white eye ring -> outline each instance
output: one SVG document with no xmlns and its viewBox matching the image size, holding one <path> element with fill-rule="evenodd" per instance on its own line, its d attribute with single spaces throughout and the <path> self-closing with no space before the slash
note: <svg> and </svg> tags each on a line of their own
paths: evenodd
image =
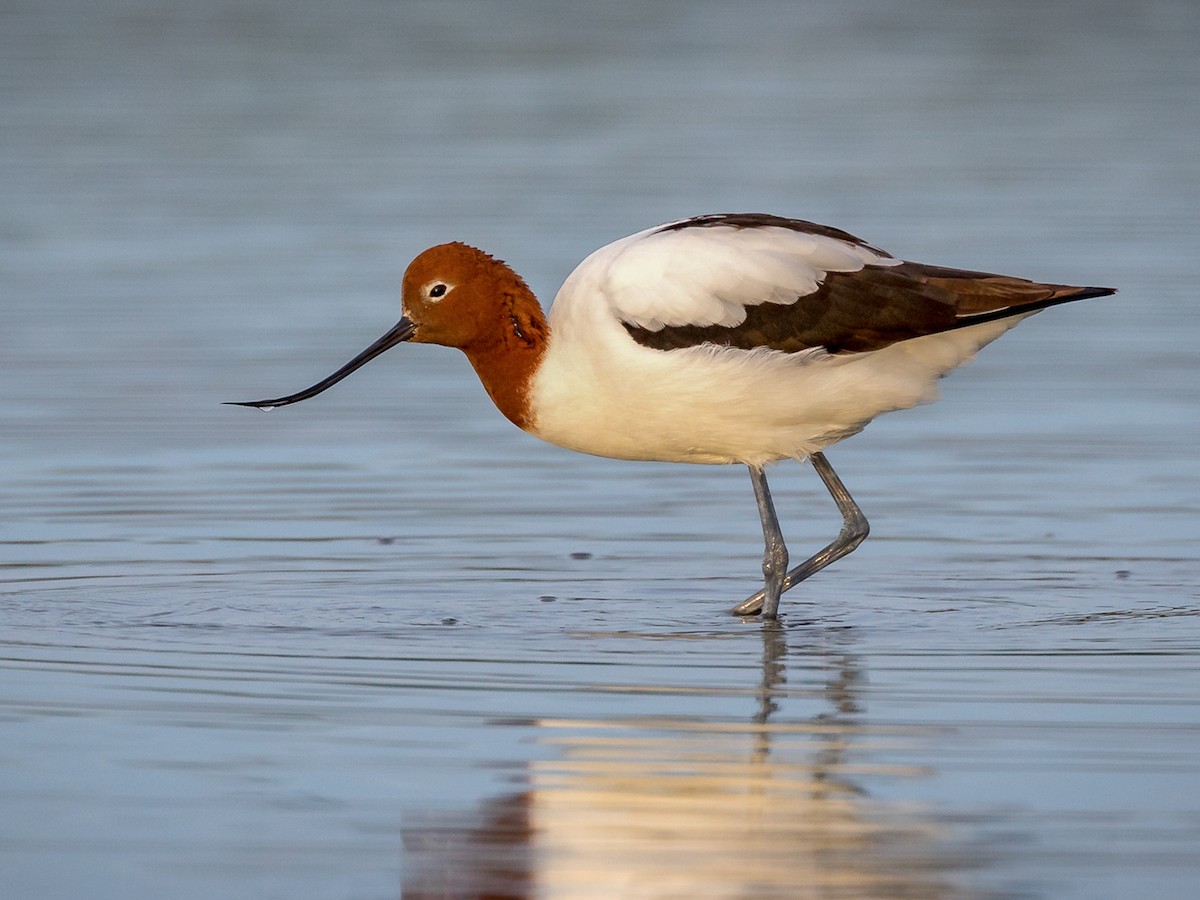
<svg viewBox="0 0 1200 900">
<path fill-rule="evenodd" d="M 448 294 L 453 286 L 443 281 L 434 281 L 427 284 L 423 287 L 423 294 L 430 302 L 437 302 Z"/>
</svg>

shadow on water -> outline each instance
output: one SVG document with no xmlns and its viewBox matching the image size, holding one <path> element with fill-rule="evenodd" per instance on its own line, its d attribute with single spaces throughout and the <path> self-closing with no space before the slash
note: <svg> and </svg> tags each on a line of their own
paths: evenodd
<svg viewBox="0 0 1200 900">
<path fill-rule="evenodd" d="M 917 729 L 872 727 L 861 716 L 865 675 L 855 654 L 846 648 L 804 647 L 791 657 L 801 665 L 823 669 L 822 684 L 812 694 L 818 711 L 804 719 L 779 720 L 782 697 L 796 695 L 786 687 L 789 651 L 784 627 L 763 626 L 762 664 L 755 709 L 743 721 L 655 716 L 622 720 L 543 719 L 532 723 L 537 745 L 554 750 L 551 760 L 531 760 L 522 776 L 523 789 L 490 797 L 468 814 L 425 814 L 405 828 L 404 898 L 569 896 L 574 897 L 965 897 L 952 875 L 970 862 L 950 849 L 944 827 L 923 818 L 920 812 L 871 799 L 862 786 L 863 777 L 909 777 L 922 774 L 918 767 L 871 763 L 872 751 L 913 740 Z"/>
</svg>

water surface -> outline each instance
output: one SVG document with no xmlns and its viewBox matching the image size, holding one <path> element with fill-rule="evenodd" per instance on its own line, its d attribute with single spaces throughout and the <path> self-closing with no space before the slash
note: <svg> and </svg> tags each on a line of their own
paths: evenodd
<svg viewBox="0 0 1200 900">
<path fill-rule="evenodd" d="M 1193 897 L 1200 878 L 1200 506 L 1198 341 L 1200 19 L 1192 5 L 814 3 L 350 4 L 51 0 L 0 12 L 1 177 L 0 505 L 0 893 L 16 897 L 1046 897 Z M 577 260 L 605 241 L 684 214 L 765 210 L 839 225 L 906 258 L 1065 282 L 1114 284 L 1120 295 L 1038 315 L 945 383 L 945 402 L 883 419 L 829 456 L 873 523 L 861 550 L 786 597 L 780 627 L 738 622 L 723 611 L 756 588 L 761 540 L 748 479 L 739 469 L 623 463 L 576 456 L 522 436 L 493 411 L 463 359 L 437 347 L 396 349 L 316 401 L 265 415 L 218 404 L 302 388 L 339 365 L 395 322 L 399 273 L 423 246 L 463 238 L 508 259 L 546 302 Z M 809 469 L 790 463 L 771 478 L 794 557 L 822 546 L 838 529 L 837 513 Z"/>
</svg>

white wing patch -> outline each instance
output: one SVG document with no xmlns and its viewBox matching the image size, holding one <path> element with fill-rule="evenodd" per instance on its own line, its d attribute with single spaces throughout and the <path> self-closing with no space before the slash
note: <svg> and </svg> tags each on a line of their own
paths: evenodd
<svg viewBox="0 0 1200 900">
<path fill-rule="evenodd" d="M 886 266 L 902 262 L 858 245 L 831 237 L 772 226 L 742 227 L 712 225 L 665 231 L 650 229 L 601 248 L 584 261 L 574 273 L 597 285 L 616 319 L 650 330 L 683 325 L 739 326 L 746 318 L 746 307 L 764 303 L 787 304 L 815 291 L 828 272 L 857 272 L 867 265 Z"/>
</svg>

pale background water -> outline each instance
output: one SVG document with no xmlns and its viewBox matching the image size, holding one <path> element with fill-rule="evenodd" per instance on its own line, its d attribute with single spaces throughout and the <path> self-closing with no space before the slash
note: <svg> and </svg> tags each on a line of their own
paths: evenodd
<svg viewBox="0 0 1200 900">
<path fill-rule="evenodd" d="M 505 896 L 1191 898 L 1200 894 L 1200 115 L 1200 5 L 1190 2 L 583 3 L 10 0 L 0 7 L 0 890 L 4 898 Z M 945 383 L 945 402 L 883 419 L 829 456 L 873 522 L 874 535 L 858 552 L 787 596 L 778 630 L 724 615 L 759 579 L 760 536 L 749 481 L 741 469 L 622 463 L 573 455 L 524 436 L 493 411 L 461 355 L 435 347 L 402 346 L 316 401 L 266 415 L 218 404 L 295 390 L 328 373 L 396 321 L 399 274 L 425 245 L 462 238 L 509 260 L 545 301 L 591 248 L 658 222 L 710 211 L 766 211 L 835 224 L 908 259 L 1118 288 L 1119 296 L 1052 310 L 1022 325 Z M 839 518 L 812 472 L 789 463 L 772 480 L 795 557 L 836 534 Z"/>
</svg>

